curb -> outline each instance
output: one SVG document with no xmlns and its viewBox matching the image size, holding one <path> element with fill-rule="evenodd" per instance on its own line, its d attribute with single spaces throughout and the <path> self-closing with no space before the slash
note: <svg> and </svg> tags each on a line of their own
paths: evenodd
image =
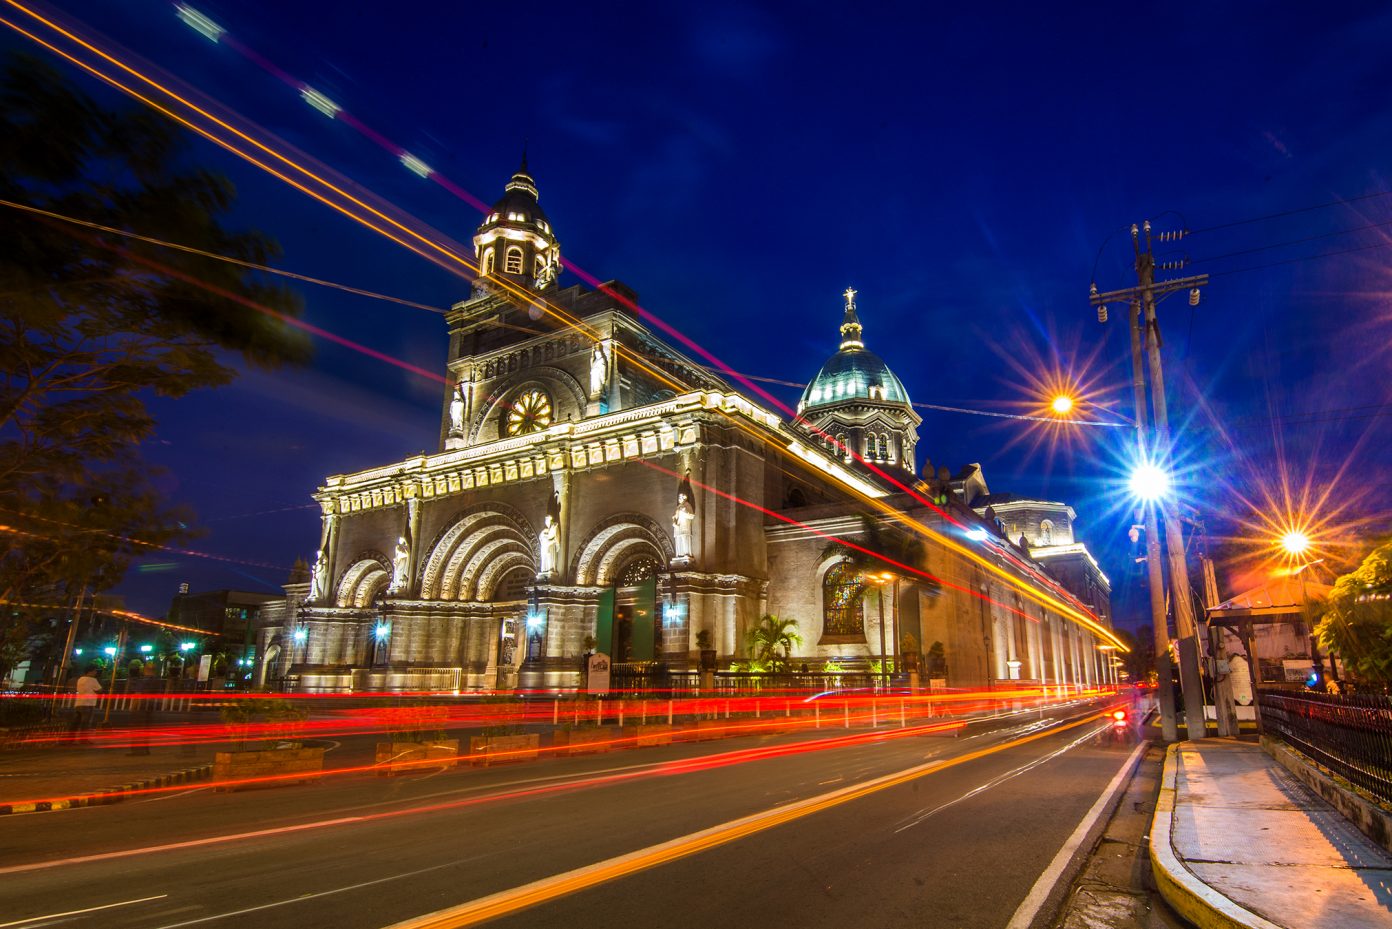
<svg viewBox="0 0 1392 929">
<path fill-rule="evenodd" d="M 1174 851 L 1172 837 L 1175 804 L 1178 750 L 1183 743 L 1175 743 L 1168 747 L 1164 764 L 1161 786 L 1149 839 L 1149 849 L 1153 875 L 1161 896 L 1175 911 L 1200 929 L 1279 929 L 1283 928 L 1244 908 L 1202 881 L 1185 867 Z"/>
<path fill-rule="evenodd" d="M 115 787 L 101 789 L 95 792 L 58 800 L 11 803 L 0 803 L 0 815 L 52 811 L 116 803 L 124 800 L 130 792 L 170 786 L 208 779 L 212 775 L 213 767 L 212 763 L 182 770 Z"/>
</svg>

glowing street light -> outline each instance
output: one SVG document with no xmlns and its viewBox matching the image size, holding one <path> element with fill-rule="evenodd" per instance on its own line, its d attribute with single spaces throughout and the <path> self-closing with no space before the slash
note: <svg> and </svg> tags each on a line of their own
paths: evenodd
<svg viewBox="0 0 1392 929">
<path fill-rule="evenodd" d="M 1312 544 L 1308 534 L 1298 530 L 1292 530 L 1285 533 L 1280 540 L 1281 547 L 1287 554 L 1297 557 L 1306 553 Z"/>
<path fill-rule="evenodd" d="M 1073 398 L 1065 394 L 1059 394 L 1054 396 L 1050 403 L 1050 408 L 1052 412 L 1060 416 L 1069 414 L 1074 409 L 1075 403 Z"/>
<path fill-rule="evenodd" d="M 1152 502 L 1169 495 L 1171 483 L 1169 474 L 1162 467 L 1150 462 L 1144 462 L 1133 470 L 1128 482 L 1129 489 L 1134 496 L 1143 501 Z"/>
</svg>

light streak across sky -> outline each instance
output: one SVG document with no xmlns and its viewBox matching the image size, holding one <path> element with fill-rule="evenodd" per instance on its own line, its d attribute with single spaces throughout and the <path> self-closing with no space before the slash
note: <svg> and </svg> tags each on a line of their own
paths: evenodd
<svg viewBox="0 0 1392 929">
<path fill-rule="evenodd" d="M 462 248 L 395 208 L 336 175 L 216 104 L 196 102 L 194 91 L 177 88 L 172 80 L 153 77 L 131 61 L 131 56 L 93 38 L 77 34 L 79 27 L 58 22 L 54 14 L 44 14 L 18 0 L 2 1 L 57 36 L 49 40 L 11 19 L 0 18 L 0 23 L 38 44 L 334 210 L 439 265 L 467 278 L 477 274 L 477 268 Z M 1043 590 L 951 538 L 868 495 L 849 489 L 853 496 L 915 532 L 928 536 L 968 558 L 1033 600 L 1073 620 L 1121 648 L 1126 649 L 1086 606 L 1055 583 L 1044 581 Z M 645 319 L 789 415 L 796 416 L 786 404 L 729 368 L 722 360 L 655 315 L 606 287 L 593 275 L 571 264 L 569 270 L 628 306 Z M 502 278 L 495 283 L 519 302 L 536 308 L 592 339 L 599 337 L 582 321 L 541 297 Z M 883 480 L 905 492 L 955 526 L 964 526 L 956 517 L 932 503 L 911 486 L 852 452 L 853 457 Z M 788 449 L 732 415 L 731 421 L 780 454 L 790 454 Z M 641 357 L 626 353 L 636 365 L 664 384 L 679 383 Z M 1026 565 L 1025 573 L 1039 580 L 1041 573 Z M 1019 567 L 1024 562 L 1008 552 L 1005 557 Z M 57 45 L 60 40 L 78 48 L 70 50 Z M 83 54 L 97 56 L 95 64 Z"/>
</svg>

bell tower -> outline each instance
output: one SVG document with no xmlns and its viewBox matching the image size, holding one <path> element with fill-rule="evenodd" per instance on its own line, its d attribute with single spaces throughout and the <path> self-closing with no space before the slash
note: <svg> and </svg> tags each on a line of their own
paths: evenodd
<svg viewBox="0 0 1392 929">
<path fill-rule="evenodd" d="M 475 233 L 473 240 L 481 281 L 505 279 L 539 291 L 553 288 L 561 270 L 560 247 L 545 213 L 540 209 L 538 189 L 528 170 L 525 151 L 520 166 L 506 185 L 502 198 L 495 203 Z"/>
</svg>

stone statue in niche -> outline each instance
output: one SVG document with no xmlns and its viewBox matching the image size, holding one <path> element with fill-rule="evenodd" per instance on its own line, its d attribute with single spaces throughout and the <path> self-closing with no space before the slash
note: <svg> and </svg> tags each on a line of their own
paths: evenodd
<svg viewBox="0 0 1392 929">
<path fill-rule="evenodd" d="M 406 538 L 403 536 L 398 539 L 393 558 L 392 577 L 388 592 L 397 593 L 406 589 L 409 578 L 410 546 Z"/>
<path fill-rule="evenodd" d="M 450 419 L 449 436 L 455 438 L 463 435 L 463 423 L 465 403 L 463 384 L 457 384 L 451 396 L 449 407 L 449 415 Z"/>
<path fill-rule="evenodd" d="M 607 386 L 609 362 L 608 356 L 602 343 L 595 341 L 590 364 L 590 399 L 599 399 Z"/>
<path fill-rule="evenodd" d="M 540 550 L 540 569 L 537 576 L 547 576 L 553 573 L 556 569 L 560 554 L 559 526 L 552 514 L 548 513 L 545 517 L 544 525 L 539 534 Z"/>
<path fill-rule="evenodd" d="M 309 597 L 309 602 L 318 602 L 326 596 L 328 583 L 328 568 L 326 552 L 322 549 L 318 549 L 313 566 L 311 577 L 311 587 Z"/>
<path fill-rule="evenodd" d="M 692 555 L 692 548 L 693 528 L 696 515 L 687 492 L 684 490 L 679 493 L 678 503 L 672 517 L 674 540 L 675 560 L 682 561 L 689 560 Z"/>
</svg>

